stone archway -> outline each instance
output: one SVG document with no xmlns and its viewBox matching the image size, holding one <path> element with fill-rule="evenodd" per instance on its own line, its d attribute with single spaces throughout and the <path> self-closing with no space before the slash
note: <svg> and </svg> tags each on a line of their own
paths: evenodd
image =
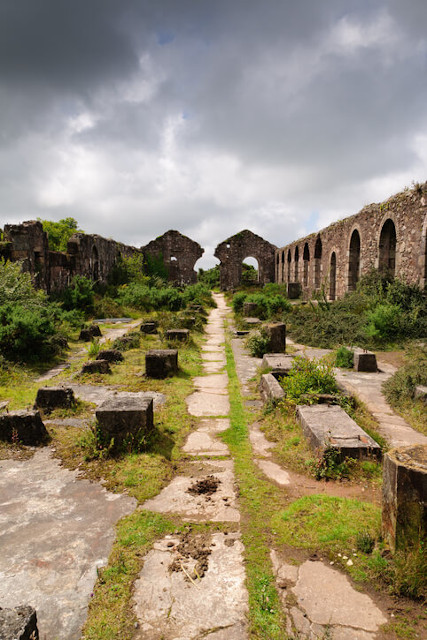
<svg viewBox="0 0 427 640">
<path fill-rule="evenodd" d="M 360 273 L 360 261 L 361 243 L 359 231 L 356 229 L 354 229 L 351 235 L 349 247 L 348 281 L 348 291 L 355 291 L 357 283 L 359 279 Z"/>
<path fill-rule="evenodd" d="M 331 253 L 330 263 L 329 286 L 329 299 L 333 302 L 336 298 L 336 284 L 337 262 L 336 255 L 335 251 Z"/>
<path fill-rule="evenodd" d="M 396 246 L 397 242 L 395 225 L 392 219 L 388 218 L 383 225 L 381 230 L 379 242 L 379 271 L 384 274 L 394 277 L 396 265 Z"/>
<path fill-rule="evenodd" d="M 309 281 L 309 269 L 310 255 L 308 243 L 306 242 L 304 246 L 303 255 L 303 285 L 305 288 L 308 287 Z"/>
<path fill-rule="evenodd" d="M 257 260 L 259 268 L 258 281 L 262 285 L 268 282 L 274 282 L 275 278 L 275 255 L 276 247 L 259 236 L 248 230 L 243 230 L 219 244 L 216 248 L 214 254 L 220 261 L 220 286 L 222 290 L 228 290 L 236 288 L 241 283 L 242 269 L 242 262 L 246 257 L 251 256 Z"/>
</svg>

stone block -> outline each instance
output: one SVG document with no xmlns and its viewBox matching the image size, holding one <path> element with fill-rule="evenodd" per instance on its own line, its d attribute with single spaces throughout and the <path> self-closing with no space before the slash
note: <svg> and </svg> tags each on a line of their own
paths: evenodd
<svg viewBox="0 0 427 640">
<path fill-rule="evenodd" d="M 92 341 L 95 337 L 101 337 L 102 335 L 99 325 L 94 324 L 89 327 L 84 328 L 80 330 L 79 340 L 80 340 L 88 342 Z"/>
<path fill-rule="evenodd" d="M 11 442 L 18 442 L 27 445 L 36 445 L 44 443 L 49 439 L 49 435 L 38 411 L 28 411 L 23 410 L 0 414 L 0 440 Z"/>
<path fill-rule="evenodd" d="M 257 303 L 249 302 L 245 302 L 243 305 L 243 315 L 249 317 L 253 317 L 257 315 L 258 307 Z"/>
<path fill-rule="evenodd" d="M 261 375 L 260 386 L 260 391 L 264 402 L 271 402 L 275 404 L 284 398 L 285 394 L 283 389 L 275 377 L 270 373 Z"/>
<path fill-rule="evenodd" d="M 130 442 L 134 443 L 139 441 L 153 430 L 153 398 L 117 397 L 113 396 L 106 399 L 96 410 L 96 416 L 100 432 L 108 443 L 114 437 L 114 449 L 120 449 L 125 442 Z"/>
<path fill-rule="evenodd" d="M 174 374 L 178 372 L 178 349 L 158 349 L 156 350 L 148 350 L 145 357 L 146 371 L 147 377 L 162 379 Z"/>
<path fill-rule="evenodd" d="M 278 353 L 282 353 L 286 351 L 286 325 L 283 323 L 269 323 L 265 325 L 265 330 L 269 338 L 271 352 Z"/>
<path fill-rule="evenodd" d="M 96 360 L 105 360 L 109 362 L 118 362 L 123 361 L 124 358 L 122 354 L 119 350 L 115 349 L 108 349 L 106 350 L 101 350 L 98 354 L 96 358 Z"/>
<path fill-rule="evenodd" d="M 408 550 L 412 547 L 417 547 L 419 543 L 427 545 L 427 445 L 411 445 L 390 450 L 384 455 L 383 478 L 382 523 L 383 535 L 393 551 L 400 549 Z"/>
<path fill-rule="evenodd" d="M 158 324 L 156 321 L 147 321 L 140 324 L 140 330 L 142 333 L 149 334 L 157 334 Z"/>
<path fill-rule="evenodd" d="M 277 378 L 288 375 L 293 363 L 294 356 L 281 353 L 268 353 L 263 356 L 262 365 L 263 369 L 271 368 L 271 372 L 274 377 Z"/>
<path fill-rule="evenodd" d="M 244 317 L 243 319 L 246 325 L 253 326 L 254 326 L 262 324 L 262 322 L 259 318 L 253 317 Z"/>
<path fill-rule="evenodd" d="M 83 366 L 81 370 L 81 374 L 91 374 L 95 373 L 106 374 L 111 373 L 110 363 L 106 360 L 92 360 L 94 361 L 89 361 L 83 364 Z"/>
<path fill-rule="evenodd" d="M 356 424 L 354 420 L 339 406 L 330 406 L 326 404 L 310 405 L 298 405 L 296 413 L 304 434 L 313 449 L 323 451 L 329 448 L 334 448 L 340 451 L 342 457 L 363 458 L 373 454 L 377 457 L 381 457 L 381 450 L 378 444 Z"/>
<path fill-rule="evenodd" d="M 358 348 L 354 350 L 354 370 L 361 372 L 377 372 L 378 368 L 375 353 Z"/>
<path fill-rule="evenodd" d="M 56 408 L 69 408 L 75 405 L 75 399 L 73 389 L 65 387 L 61 387 L 43 387 L 38 389 L 35 402 L 34 408 L 42 409 L 46 412 L 49 412 Z"/>
<path fill-rule="evenodd" d="M 235 332 L 235 336 L 239 338 L 248 336 L 249 334 L 249 330 L 236 330 Z"/>
<path fill-rule="evenodd" d="M 168 341 L 187 341 L 189 338 L 190 333 L 188 329 L 170 329 L 165 332 L 165 336 Z"/>
<path fill-rule="evenodd" d="M 290 282 L 288 283 L 287 284 L 287 295 L 289 299 L 296 299 L 300 297 L 302 292 L 301 284 L 298 282 Z"/>
<path fill-rule="evenodd" d="M 0 608 L 0 638 L 3 640 L 39 640 L 39 635 L 37 625 L 37 618 L 35 609 L 29 605 L 16 607 L 12 609 L 8 608 Z"/>
<path fill-rule="evenodd" d="M 423 400 L 427 405 L 427 386 L 417 385 L 415 388 L 414 395 L 414 399 L 419 399 Z"/>
</svg>

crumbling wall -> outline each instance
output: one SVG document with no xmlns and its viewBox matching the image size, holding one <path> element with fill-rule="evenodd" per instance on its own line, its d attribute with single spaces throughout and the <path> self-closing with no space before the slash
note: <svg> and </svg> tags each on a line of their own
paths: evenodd
<svg viewBox="0 0 427 640">
<path fill-rule="evenodd" d="M 316 233 L 311 234 L 277 250 L 275 257 L 275 282 L 293 284 L 299 282 L 305 297 L 310 297 L 323 286 L 328 298 L 332 300 L 342 296 L 348 291 L 354 290 L 360 277 L 375 268 L 422 287 L 427 284 L 427 182 L 402 192 L 379 204 L 372 204 L 364 208 L 357 214 L 339 221 Z"/>
<path fill-rule="evenodd" d="M 204 251 L 199 244 L 191 239 L 175 230 L 169 230 L 142 248 L 144 255 L 148 255 L 162 260 L 170 281 L 178 285 L 195 283 L 197 280 L 197 275 L 194 270 L 194 266 L 197 260 L 203 255 Z"/>
<path fill-rule="evenodd" d="M 27 221 L 20 224 L 9 224 L 4 226 L 4 239 L 7 249 L 4 256 L 12 261 L 21 261 L 23 271 L 30 273 L 37 288 L 49 290 L 49 250 L 47 234 L 43 230 L 42 223 L 38 221 Z"/>
<path fill-rule="evenodd" d="M 275 277 L 274 262 L 276 247 L 259 236 L 248 230 L 243 230 L 219 244 L 216 248 L 214 255 L 220 260 L 220 286 L 222 290 L 230 290 L 238 287 L 241 282 L 242 274 L 242 264 L 245 259 L 249 257 L 255 258 L 258 262 L 258 280 L 260 284 L 264 284 L 268 282 L 273 282 Z"/>
</svg>

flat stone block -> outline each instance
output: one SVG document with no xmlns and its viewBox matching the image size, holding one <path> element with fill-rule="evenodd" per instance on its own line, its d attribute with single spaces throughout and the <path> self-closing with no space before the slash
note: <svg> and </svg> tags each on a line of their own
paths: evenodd
<svg viewBox="0 0 427 640">
<path fill-rule="evenodd" d="M 414 398 L 416 399 L 420 399 L 424 401 L 424 403 L 427 403 L 427 386 L 426 386 L 419 385 L 415 387 Z"/>
<path fill-rule="evenodd" d="M 359 372 L 377 372 L 378 368 L 375 353 L 361 349 L 355 349 L 354 354 L 354 369 Z"/>
<path fill-rule="evenodd" d="M 287 286 L 287 295 L 289 299 L 296 299 L 300 297 L 301 295 L 302 290 L 301 285 L 299 282 L 294 282 L 292 283 L 288 283 Z"/>
<path fill-rule="evenodd" d="M 36 400 L 34 407 L 35 409 L 39 408 L 43 409 L 47 412 L 49 412 L 56 408 L 71 408 L 75 403 L 74 391 L 70 388 L 60 387 L 43 387 L 37 390 Z"/>
<path fill-rule="evenodd" d="M 145 357 L 146 371 L 147 377 L 162 379 L 175 374 L 178 370 L 178 349 L 158 349 L 156 350 L 148 350 Z"/>
<path fill-rule="evenodd" d="M 269 338 L 270 342 L 270 348 L 272 352 L 278 353 L 282 353 L 286 351 L 286 325 L 283 323 L 270 323 L 265 325 L 265 330 Z"/>
<path fill-rule="evenodd" d="M 271 368 L 271 372 L 273 376 L 277 378 L 283 376 L 287 376 L 293 364 L 294 356 L 288 355 L 281 353 L 270 353 L 263 356 L 262 365 L 263 368 Z"/>
<path fill-rule="evenodd" d="M 329 406 L 324 404 L 310 406 L 299 405 L 296 412 L 304 433 L 313 449 L 323 451 L 328 448 L 335 448 L 341 452 L 342 457 L 362 458 L 374 454 L 380 458 L 381 450 L 378 444 L 358 426 L 354 420 L 339 406 Z"/>
<path fill-rule="evenodd" d="M 259 318 L 255 317 L 244 317 L 243 319 L 246 325 L 251 326 L 256 326 L 262 324 L 262 322 Z"/>
<path fill-rule="evenodd" d="M 285 394 L 283 389 L 275 377 L 270 373 L 261 375 L 260 386 L 260 391 L 264 402 L 271 402 L 275 404 L 284 398 Z"/>
<path fill-rule="evenodd" d="M 90 374 L 95 373 L 106 374 L 111 373 L 110 363 L 106 360 L 95 360 L 93 361 L 89 361 L 84 364 L 81 370 L 81 374 Z"/>
<path fill-rule="evenodd" d="M 394 449 L 385 453 L 383 472 L 383 501 L 382 522 L 383 534 L 393 551 L 399 549 L 407 550 L 421 543 L 425 545 L 427 541 L 427 445 L 413 445 Z"/>
<path fill-rule="evenodd" d="M 125 441 L 129 439 L 149 434 L 154 429 L 153 418 L 153 402 L 152 398 L 117 397 L 113 396 L 104 401 L 96 410 L 96 416 L 101 433 L 108 439 L 114 438 L 114 444 L 115 448 L 120 446 Z"/>
<path fill-rule="evenodd" d="M 189 337 L 190 333 L 188 329 L 170 329 L 165 332 L 166 339 L 172 341 L 185 341 L 189 339 Z"/>
<path fill-rule="evenodd" d="M 108 349 L 106 350 L 101 350 L 98 354 L 96 358 L 96 360 L 105 360 L 109 362 L 116 362 L 123 361 L 124 358 L 122 354 L 119 350 L 115 349 Z"/>
<path fill-rule="evenodd" d="M 157 333 L 158 323 L 155 321 L 148 321 L 150 322 L 145 322 L 141 323 L 140 327 L 140 331 L 143 333 L 148 334 L 155 334 Z"/>
<path fill-rule="evenodd" d="M 21 443 L 25 445 L 37 445 L 46 442 L 49 436 L 45 426 L 38 411 L 26 411 L 22 410 L 18 411 L 0 414 L 0 440 Z"/>
<path fill-rule="evenodd" d="M 89 327 L 85 328 L 82 329 L 79 336 L 79 340 L 87 341 L 91 341 L 95 337 L 101 337 L 102 335 L 100 328 L 98 325 L 94 324 Z"/>
<path fill-rule="evenodd" d="M 3 640 L 39 640 L 39 635 L 37 625 L 37 618 L 35 608 L 28 606 L 19 606 L 13 609 L 7 608 L 0 608 L 0 638 Z"/>
</svg>

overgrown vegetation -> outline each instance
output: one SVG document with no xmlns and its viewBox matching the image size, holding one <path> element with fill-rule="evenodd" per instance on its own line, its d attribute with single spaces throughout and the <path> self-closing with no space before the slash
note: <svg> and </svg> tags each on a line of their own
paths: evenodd
<svg viewBox="0 0 427 640">
<path fill-rule="evenodd" d="M 77 232 L 84 233 L 80 228 L 79 230 L 77 221 L 73 217 L 68 217 L 57 222 L 47 220 L 37 219 L 42 223 L 43 229 L 48 235 L 49 249 L 53 251 L 66 251 L 68 242 L 72 235 Z"/>
<path fill-rule="evenodd" d="M 253 315 L 263 320 L 272 319 L 282 319 L 292 308 L 286 296 L 286 286 L 280 284 L 270 283 L 264 285 L 261 291 L 254 292 L 246 291 L 241 291 L 235 294 L 232 301 L 233 310 L 237 316 L 243 315 L 244 303 L 252 303 L 256 305 L 255 311 Z"/>
<path fill-rule="evenodd" d="M 280 383 L 285 391 L 287 401 L 296 404 L 313 402 L 317 394 L 335 394 L 339 392 L 333 371 L 333 366 L 329 360 L 324 358 L 320 359 L 311 359 L 301 356 L 296 356 L 293 361 L 288 375 L 281 378 Z"/>
</svg>

